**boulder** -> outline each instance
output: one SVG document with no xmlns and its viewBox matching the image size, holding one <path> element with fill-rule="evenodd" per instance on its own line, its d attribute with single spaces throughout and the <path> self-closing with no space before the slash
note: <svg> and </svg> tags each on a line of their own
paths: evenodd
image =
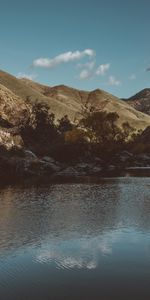
<svg viewBox="0 0 150 300">
<path fill-rule="evenodd" d="M 59 172 L 58 175 L 63 176 L 79 176 L 80 174 L 81 173 L 77 171 L 76 168 L 70 166 L 66 168 Z"/>
<path fill-rule="evenodd" d="M 15 134 L 15 135 L 10 132 L 9 131 L 9 130 L 4 128 L 0 128 L 0 146 L 2 146 L 6 148 L 8 150 L 14 149 L 12 148 L 14 147 L 18 147 L 16 148 L 21 149 L 23 146 L 23 141 L 20 135 Z"/>
<path fill-rule="evenodd" d="M 97 157 L 95 157 L 94 160 L 95 163 L 99 165 L 99 164 L 103 164 L 104 162 L 101 158 Z"/>
<path fill-rule="evenodd" d="M 90 163 L 80 163 L 75 166 L 75 167 L 77 171 L 82 172 L 87 172 L 91 170 L 92 168 L 93 170 L 94 165 Z"/>
<path fill-rule="evenodd" d="M 127 163 L 125 162 L 129 161 L 133 159 L 133 154 L 127 151 L 122 151 L 124 152 L 121 152 L 118 158 L 118 162 L 119 161 L 122 163 Z"/>
<path fill-rule="evenodd" d="M 40 159 L 39 164 L 40 168 L 44 171 L 49 171 L 53 173 L 55 172 L 59 172 L 61 170 L 61 166 L 57 163 L 48 162 L 41 160 Z"/>
<path fill-rule="evenodd" d="M 35 156 L 35 152 L 34 154 L 31 150 L 24 150 L 24 155 L 26 159 L 38 159 L 36 155 Z"/>
<path fill-rule="evenodd" d="M 144 154 L 140 154 L 136 155 L 136 160 L 138 160 L 141 161 L 139 160 L 146 161 L 150 161 L 150 155 L 143 153 Z"/>
<path fill-rule="evenodd" d="M 108 171 L 112 171 L 116 169 L 116 166 L 112 165 L 110 165 L 107 167 Z"/>
<path fill-rule="evenodd" d="M 102 167 L 98 166 L 96 166 L 91 170 L 92 171 L 90 172 L 95 174 L 96 173 L 100 173 L 102 171 Z"/>
<path fill-rule="evenodd" d="M 44 156 L 42 159 L 42 161 L 50 163 L 55 163 L 55 162 L 54 158 L 48 156 Z"/>
</svg>

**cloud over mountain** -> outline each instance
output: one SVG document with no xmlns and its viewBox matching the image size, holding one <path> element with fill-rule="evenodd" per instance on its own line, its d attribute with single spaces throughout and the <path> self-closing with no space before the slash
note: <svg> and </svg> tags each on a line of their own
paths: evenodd
<svg viewBox="0 0 150 300">
<path fill-rule="evenodd" d="M 80 73 L 78 77 L 80 80 L 88 79 L 89 78 L 93 76 L 93 75 L 92 71 L 91 71 L 87 69 L 83 69 Z"/>
<path fill-rule="evenodd" d="M 113 76 L 109 76 L 109 79 L 108 84 L 111 86 L 118 86 L 122 83 Z"/>
<path fill-rule="evenodd" d="M 78 77 L 81 80 L 87 79 L 93 77 L 97 76 L 101 76 L 105 75 L 108 70 L 109 70 L 110 66 L 110 64 L 109 63 L 105 64 L 102 64 L 97 67 L 98 68 L 94 68 L 95 66 L 95 60 L 93 63 L 93 61 L 91 62 L 87 62 L 86 64 L 82 64 L 78 66 L 80 67 L 84 67 L 84 68 L 80 73 Z"/>
<path fill-rule="evenodd" d="M 77 50 L 75 51 L 70 51 L 62 53 L 52 58 L 38 58 L 33 61 L 32 66 L 34 67 L 38 67 L 48 69 L 53 69 L 60 65 L 65 64 L 72 62 L 80 61 L 81 60 L 87 58 L 87 61 L 82 63 L 82 62 L 77 64 L 77 68 L 81 68 L 79 75 L 75 77 L 80 80 L 86 80 L 94 77 L 107 75 L 106 74 L 110 68 L 110 63 L 105 63 L 98 65 L 96 61 L 96 54 L 95 50 L 91 48 L 92 49 L 86 49 L 82 51 Z M 121 81 L 117 80 L 114 76 L 109 76 L 108 83 L 111 86 L 119 86 Z M 20 73 L 18 77 L 24 77 L 30 79 L 35 79 L 29 75 L 22 76 L 25 74 Z"/>
<path fill-rule="evenodd" d="M 105 75 L 105 73 L 109 70 L 110 66 L 110 64 L 108 63 L 106 64 L 101 64 L 97 69 L 95 73 L 97 73 L 95 74 L 99 76 L 100 75 Z"/>
<path fill-rule="evenodd" d="M 77 61 L 85 57 L 87 57 L 91 58 L 95 56 L 95 51 L 92 49 L 85 49 L 84 51 L 80 51 L 78 50 L 73 52 L 71 51 L 66 52 L 58 55 L 53 58 L 39 58 L 33 61 L 33 67 L 38 67 L 47 68 L 49 69 L 54 68 L 59 65 L 62 64 Z"/>
<path fill-rule="evenodd" d="M 28 74 L 20 72 L 19 72 L 16 77 L 20 79 L 23 78 L 31 80 L 35 80 L 38 76 L 37 74 Z"/>
</svg>

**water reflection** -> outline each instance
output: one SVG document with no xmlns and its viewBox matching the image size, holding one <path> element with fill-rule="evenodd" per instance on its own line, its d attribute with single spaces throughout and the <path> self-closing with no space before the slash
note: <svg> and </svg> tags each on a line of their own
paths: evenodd
<svg viewBox="0 0 150 300">
<path fill-rule="evenodd" d="M 72 287 L 66 299 L 79 299 L 76 289 L 80 287 L 81 294 L 83 293 L 83 299 L 99 299 L 103 296 L 107 299 L 114 299 L 106 296 L 107 284 L 113 296 L 113 288 L 118 284 L 123 287 L 128 284 L 128 289 L 135 293 L 134 285 L 129 285 L 136 277 L 137 283 L 141 282 L 142 290 L 145 286 L 145 298 L 138 298 L 145 300 L 149 292 L 148 279 L 150 275 L 150 178 L 127 178 L 114 178 L 104 179 L 98 184 L 59 184 L 41 187 L 19 188 L 8 187 L 0 190 L 0 293 L 4 299 L 45 299 L 63 299 L 55 286 L 61 286 L 60 290 L 65 296 L 64 287 L 69 283 Z M 92 276 L 86 288 L 86 297 L 79 282 Z M 97 292 L 89 298 L 90 292 L 93 288 Z M 120 299 L 120 294 L 116 292 L 115 299 Z M 79 271 L 77 278 L 74 271 Z M 136 298 L 141 295 L 138 290 Z M 43 294 L 39 297 L 41 289 Z"/>
<path fill-rule="evenodd" d="M 113 256 L 115 257 L 116 253 L 120 253 L 123 249 L 126 249 L 126 255 L 128 258 L 129 252 L 128 248 L 129 244 L 131 249 L 138 246 L 138 251 L 142 251 L 145 258 L 149 259 L 150 254 L 149 250 L 150 242 L 145 239 L 149 236 L 138 235 L 138 240 L 136 231 L 128 231 L 122 232 L 121 230 L 118 230 L 106 233 L 102 236 L 98 236 L 91 238 L 85 238 L 63 241 L 64 240 L 59 241 L 56 239 L 50 243 L 46 243 L 40 247 L 37 251 L 37 255 L 33 258 L 40 263 L 44 264 L 48 264 L 55 263 L 56 267 L 63 269 L 95 269 L 99 267 L 101 260 L 104 260 L 104 257 L 110 260 L 114 259 Z M 130 253 L 133 260 L 135 253 L 137 259 L 137 254 L 134 250 L 134 253 Z M 141 246 L 141 242 L 143 243 Z"/>
<path fill-rule="evenodd" d="M 60 268 L 73 269 L 77 268 L 78 269 L 95 269 L 98 265 L 98 260 L 99 254 L 108 255 L 112 254 L 112 249 L 111 245 L 106 238 L 101 240 L 99 236 L 98 237 L 77 239 L 76 240 L 62 241 L 54 241 L 50 244 L 44 244 L 40 250 L 37 254 L 35 258 L 38 262 L 42 263 L 55 262 L 56 266 Z"/>
<path fill-rule="evenodd" d="M 0 191 L 0 243 L 1 254 L 3 249 L 8 250 L 11 248 L 17 248 L 23 245 L 40 243 L 44 240 L 55 236 L 68 239 L 73 237 L 92 236 L 117 228 L 139 227 L 140 230 L 150 230 L 150 190 L 149 179 L 143 179 L 125 178 L 123 179 L 114 179 L 104 180 L 101 185 L 56 185 L 40 188 L 33 187 L 29 189 L 11 188 L 7 188 Z"/>
</svg>

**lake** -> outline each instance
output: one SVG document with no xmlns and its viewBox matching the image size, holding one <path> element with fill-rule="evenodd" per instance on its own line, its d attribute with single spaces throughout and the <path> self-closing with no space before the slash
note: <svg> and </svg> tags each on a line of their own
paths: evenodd
<svg viewBox="0 0 150 300">
<path fill-rule="evenodd" d="M 0 300 L 113 300 L 138 300 L 150 300 L 150 177 L 123 177 L 121 178 L 105 178 L 95 182 L 54 184 L 26 186 L 6 186 L 0 188 Z"/>
</svg>

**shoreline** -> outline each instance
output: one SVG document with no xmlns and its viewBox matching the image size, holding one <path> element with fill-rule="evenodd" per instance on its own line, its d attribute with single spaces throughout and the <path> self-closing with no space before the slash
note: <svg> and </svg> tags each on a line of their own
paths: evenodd
<svg viewBox="0 0 150 300">
<path fill-rule="evenodd" d="M 11 185 L 10 186 L 24 185 L 27 186 L 37 185 L 58 184 L 67 184 L 71 183 L 78 184 L 90 184 L 97 183 L 97 184 L 104 180 L 116 178 L 140 177 L 144 177 L 149 178 L 150 176 L 150 167 L 129 167 L 124 169 L 116 168 L 110 171 L 104 171 L 104 170 L 96 174 L 94 173 L 88 174 L 70 174 L 72 175 L 67 174 L 63 175 L 57 174 L 43 174 L 40 176 L 35 174 L 30 176 L 4 176 L 0 175 L 0 187 Z"/>
</svg>

